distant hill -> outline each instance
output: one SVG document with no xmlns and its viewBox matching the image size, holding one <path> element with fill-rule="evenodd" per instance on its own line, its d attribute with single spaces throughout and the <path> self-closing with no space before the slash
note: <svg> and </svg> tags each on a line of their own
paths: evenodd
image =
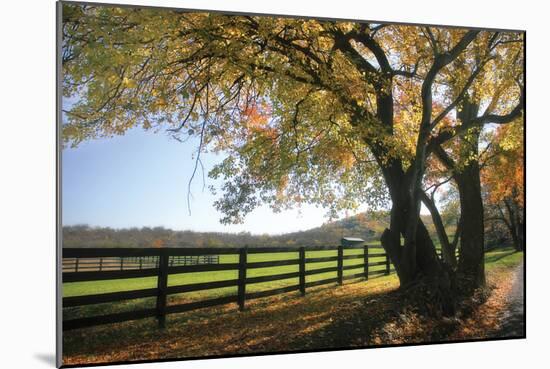
<svg viewBox="0 0 550 369">
<path fill-rule="evenodd" d="M 92 227 L 85 225 L 63 226 L 63 247 L 148 247 L 157 246 L 182 247 L 238 247 L 247 245 L 259 247 L 278 246 L 307 246 L 338 245 L 342 237 L 358 237 L 370 241 L 378 241 L 385 228 L 389 225 L 389 214 L 381 212 L 376 213 L 363 213 L 335 221 L 325 223 L 321 226 L 304 231 L 295 232 L 279 235 L 254 235 L 247 232 L 235 233 L 182 231 L 176 231 L 161 227 L 151 227 L 115 229 L 106 227 Z M 422 217 L 432 235 L 434 231 L 430 216 L 422 216 Z"/>
</svg>

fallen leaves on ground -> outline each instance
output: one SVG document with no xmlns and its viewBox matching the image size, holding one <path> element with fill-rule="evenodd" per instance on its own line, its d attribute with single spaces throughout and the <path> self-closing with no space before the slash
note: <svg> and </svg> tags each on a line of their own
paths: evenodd
<svg viewBox="0 0 550 369">
<path fill-rule="evenodd" d="M 241 313 L 232 305 L 167 316 L 166 329 L 158 330 L 155 319 L 147 319 L 68 332 L 64 334 L 64 364 L 79 364 L 156 359 L 181 358 L 304 350 L 332 349 L 408 343 L 476 339 L 492 337 L 498 331 L 500 315 L 504 308 L 513 277 L 511 268 L 493 269 L 488 276 L 489 294 L 479 301 L 474 301 L 464 309 L 465 314 L 454 318 L 439 318 L 422 316 L 402 306 L 396 277 L 384 277 L 377 280 L 356 282 L 337 287 L 310 289 L 304 298 L 292 293 L 247 302 L 247 309 Z"/>
</svg>

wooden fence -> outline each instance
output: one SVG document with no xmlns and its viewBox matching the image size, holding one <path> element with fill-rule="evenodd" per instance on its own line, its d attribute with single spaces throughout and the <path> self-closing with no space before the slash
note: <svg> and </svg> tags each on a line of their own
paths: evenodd
<svg viewBox="0 0 550 369">
<path fill-rule="evenodd" d="M 95 266 L 94 270 L 84 269 L 82 265 L 62 274 L 63 283 L 150 277 L 157 276 L 157 287 L 137 290 L 78 296 L 64 297 L 62 303 L 63 308 L 114 302 L 151 297 L 156 297 L 156 307 L 96 316 L 69 319 L 63 321 L 63 330 L 67 330 L 152 317 L 156 317 L 160 326 L 164 328 L 166 315 L 237 302 L 240 311 L 245 308 L 246 301 L 298 290 L 304 296 L 308 288 L 321 285 L 335 283 L 341 285 L 346 279 L 365 278 L 376 275 L 388 275 L 393 271 L 388 257 L 379 246 L 360 245 L 360 246 L 317 247 L 239 248 L 146 248 L 142 249 L 128 248 L 88 248 L 84 249 L 66 248 L 62 251 L 63 259 L 79 260 L 82 264 L 85 259 L 102 260 L 109 258 L 118 258 L 122 260 L 133 260 L 134 267 L 126 269 L 123 264 L 120 268 L 111 269 Z M 172 274 L 237 270 L 237 279 L 180 285 L 168 286 L 168 276 Z M 167 295 L 215 289 L 225 287 L 237 287 L 237 294 L 174 305 L 167 305 Z M 298 271 L 264 276 L 250 277 L 246 275 L 248 270 L 259 268 L 286 266 L 298 265 Z M 297 279 L 297 284 L 258 292 L 247 292 L 247 286 L 251 284 L 289 279 Z M 297 253 L 298 258 L 270 261 L 247 261 L 250 254 L 276 253 L 291 252 Z M 205 257 L 217 256 L 217 263 L 176 264 L 171 260 L 185 260 L 181 257 Z M 335 274 L 330 278 L 306 282 L 306 276 L 330 272 Z M 306 257 L 309 251 L 337 251 L 336 256 Z M 219 263 L 219 255 L 238 255 L 238 262 Z M 336 266 L 308 269 L 311 264 L 336 261 Z M 344 260 L 361 259 L 361 263 L 350 265 L 344 265 Z M 361 249 L 364 251 L 345 255 L 348 249 Z M 352 274 L 344 275 L 344 270 L 361 270 Z M 382 258 L 386 258 L 382 261 L 369 262 L 369 258 Z M 384 265 L 382 270 L 369 270 L 369 268 Z M 156 260 L 146 264 L 143 260 Z M 141 268 L 135 266 L 141 260 Z M 383 252 L 373 252 L 375 248 Z"/>
<path fill-rule="evenodd" d="M 63 258 L 62 268 L 63 272 L 67 272 L 115 270 L 128 270 L 137 269 L 139 270 L 151 268 L 158 268 L 159 260 L 159 256 L 121 256 L 119 257 L 107 257 L 85 258 L 78 257 L 68 258 Z M 209 264 L 219 264 L 219 255 L 178 255 L 170 257 L 170 266 Z"/>
</svg>

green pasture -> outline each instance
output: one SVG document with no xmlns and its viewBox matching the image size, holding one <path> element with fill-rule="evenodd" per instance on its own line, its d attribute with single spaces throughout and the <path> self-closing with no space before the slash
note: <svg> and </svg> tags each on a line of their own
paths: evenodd
<svg viewBox="0 0 550 369">
<path fill-rule="evenodd" d="M 146 277 L 115 280 L 63 283 L 63 296 L 65 297 L 153 288 L 157 286 L 157 277 Z M 64 318 L 69 319 L 86 316 L 99 315 L 130 310 L 154 307 L 156 299 L 152 297 L 124 301 L 113 303 L 105 303 L 64 309 Z M 219 271 L 173 274 L 169 275 L 168 285 L 173 286 L 235 279 L 239 278 L 237 269 L 227 271 Z M 183 303 L 237 294 L 237 286 L 201 291 L 168 295 L 168 304 Z M 516 265 L 521 262 L 523 254 L 515 252 L 511 248 L 495 250 L 486 254 L 486 265 L 488 270 L 495 267 L 508 267 Z M 253 277 L 298 272 L 298 265 L 247 269 L 247 277 Z M 298 284 L 298 277 L 282 280 L 251 284 L 246 285 L 246 292 L 254 292 L 273 289 Z M 298 252 L 248 254 L 248 262 L 272 261 L 298 259 Z M 344 270 L 344 276 L 363 272 L 363 258 L 343 260 L 344 265 L 359 265 L 356 269 Z M 306 252 L 306 258 L 337 256 L 337 250 L 311 251 Z M 337 266 L 336 260 L 331 262 L 306 263 L 306 271 L 316 269 Z M 306 282 L 332 278 L 336 277 L 336 272 L 329 272 L 306 276 Z M 220 263 L 238 263 L 238 255 L 220 255 Z M 363 249 L 345 249 L 343 255 L 363 255 Z M 385 261 L 385 257 L 369 257 L 369 263 Z M 369 267 L 369 271 L 380 271 L 385 270 L 385 265 Z M 383 253 L 383 249 L 369 249 L 370 254 Z M 394 274 L 383 278 L 396 279 Z"/>
<path fill-rule="evenodd" d="M 523 262 L 524 254 L 523 252 L 517 252 L 513 247 L 507 247 L 494 250 L 486 253 L 485 258 L 485 263 L 486 271 L 491 271 L 492 269 L 503 268 L 511 268 L 515 267 Z"/>
<path fill-rule="evenodd" d="M 115 280 L 63 283 L 63 296 L 67 297 L 154 288 L 157 286 L 157 276 L 152 277 L 120 279 Z M 68 308 L 64 309 L 65 318 L 103 314 L 155 306 L 155 298 L 142 298 L 118 302 Z M 218 271 L 169 274 L 168 285 L 172 286 L 238 279 L 238 270 L 229 270 L 227 271 Z M 168 295 L 168 304 L 194 301 L 224 296 L 235 295 L 237 291 L 237 286 L 170 295 Z M 299 259 L 298 252 L 278 252 L 274 253 L 248 254 L 248 263 L 257 262 Z M 299 271 L 299 265 L 247 269 L 247 277 L 255 277 L 290 273 Z M 255 292 L 299 284 L 297 277 L 282 280 L 250 284 L 246 285 L 246 292 Z M 363 272 L 363 258 L 343 260 L 343 265 L 357 265 L 357 268 L 342 271 L 344 276 Z M 321 250 L 319 251 L 306 251 L 306 258 L 337 256 L 337 250 Z M 337 266 L 337 261 L 306 263 L 306 271 L 317 269 Z M 327 272 L 306 276 L 306 283 L 314 281 L 336 277 L 337 272 Z M 220 255 L 220 263 L 238 263 L 238 255 Z M 344 255 L 363 255 L 363 249 L 344 249 Z M 369 263 L 385 261 L 385 257 L 369 257 Z M 386 269 L 384 265 L 370 267 L 368 271 L 381 271 Z M 385 251 L 381 248 L 368 250 L 372 254 L 379 254 Z"/>
</svg>

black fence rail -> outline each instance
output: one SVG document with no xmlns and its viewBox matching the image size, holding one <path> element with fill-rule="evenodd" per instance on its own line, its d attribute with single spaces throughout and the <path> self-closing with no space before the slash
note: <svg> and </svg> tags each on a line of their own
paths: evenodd
<svg viewBox="0 0 550 369">
<path fill-rule="evenodd" d="M 159 256 L 142 256 L 122 257 L 107 257 L 85 258 L 80 257 L 68 258 L 64 258 L 62 266 L 64 272 L 94 271 L 113 270 L 129 270 L 136 269 L 140 270 L 144 269 L 159 268 Z M 170 266 L 207 264 L 219 264 L 219 255 L 178 255 L 170 257 Z"/>
<path fill-rule="evenodd" d="M 366 280 L 373 276 L 388 275 L 394 271 L 386 254 L 379 246 L 354 245 L 333 247 L 221 248 L 111 248 L 82 249 L 66 248 L 62 252 L 64 266 L 66 259 L 69 266 L 62 273 L 63 283 L 124 279 L 130 278 L 157 277 L 157 287 L 137 290 L 67 297 L 63 297 L 62 308 L 68 308 L 96 304 L 117 302 L 148 297 L 156 297 L 156 307 L 117 313 L 63 320 L 63 330 L 67 330 L 153 317 L 157 318 L 160 327 L 164 327 L 166 315 L 237 302 L 240 311 L 245 309 L 246 301 L 298 290 L 302 296 L 306 294 L 307 289 L 316 286 L 336 283 L 341 286 L 344 280 L 362 278 Z M 168 276 L 174 274 L 216 271 L 235 271 L 237 275 L 236 279 L 168 286 Z M 235 286 L 238 294 L 167 306 L 167 296 L 175 294 L 209 290 Z M 248 272 L 254 269 L 291 265 L 298 266 L 298 271 L 261 276 L 247 276 Z M 297 284 L 261 291 L 247 292 L 247 286 L 259 283 L 292 279 L 296 279 Z M 296 253 L 296 258 L 268 261 L 249 261 L 249 255 L 257 254 L 290 253 Z M 329 278 L 307 282 L 306 277 L 330 272 L 335 274 Z M 313 251 L 330 251 L 337 251 L 335 256 L 307 255 Z M 237 262 L 220 263 L 220 255 L 232 255 Z M 336 262 L 336 266 L 307 268 L 323 262 Z M 117 267 L 109 268 L 105 262 L 115 259 L 120 263 Z M 344 260 L 361 260 L 358 264 L 344 265 Z M 94 260 L 93 267 L 85 268 L 88 260 Z M 347 250 L 364 250 L 351 254 L 346 254 Z M 347 270 L 356 272 L 344 275 Z M 372 268 L 385 266 L 377 271 Z M 379 261 L 370 261 L 374 257 Z M 68 262 L 79 264 L 74 266 Z"/>
</svg>

